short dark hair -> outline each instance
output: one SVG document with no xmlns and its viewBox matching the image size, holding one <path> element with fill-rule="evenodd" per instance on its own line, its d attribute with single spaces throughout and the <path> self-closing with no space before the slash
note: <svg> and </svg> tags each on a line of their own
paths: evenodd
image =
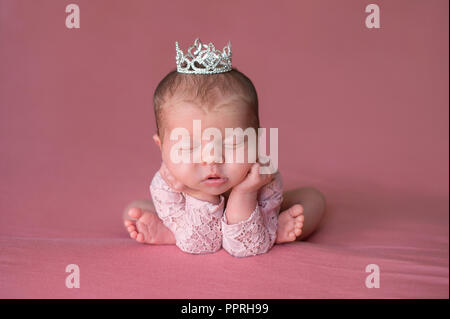
<svg viewBox="0 0 450 319">
<path fill-rule="evenodd" d="M 186 94 L 192 96 L 194 100 L 202 102 L 210 102 L 217 97 L 217 89 L 222 95 L 237 94 L 242 97 L 253 113 L 252 126 L 257 129 L 260 125 L 258 107 L 258 99 L 256 90 L 251 80 L 236 68 L 227 72 L 214 74 L 190 74 L 180 73 L 175 69 L 168 73 L 159 83 L 155 90 L 153 98 L 154 109 L 157 131 L 158 135 L 161 136 L 161 123 L 163 122 L 162 111 L 162 107 L 166 101 L 177 94 Z"/>
</svg>

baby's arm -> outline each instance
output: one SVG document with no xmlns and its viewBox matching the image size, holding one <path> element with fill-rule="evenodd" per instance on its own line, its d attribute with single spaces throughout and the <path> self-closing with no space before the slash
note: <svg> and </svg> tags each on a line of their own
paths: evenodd
<svg viewBox="0 0 450 319">
<path fill-rule="evenodd" d="M 223 248 L 232 255 L 238 257 L 243 257 L 255 255 L 267 252 L 273 245 L 276 239 L 277 225 L 277 218 L 283 198 L 281 176 L 278 172 L 272 176 L 260 175 L 258 171 L 260 165 L 255 165 L 246 180 L 241 185 L 246 184 L 244 188 L 235 187 L 231 192 L 223 218 L 222 217 Z M 267 183 L 261 187 L 259 191 L 254 192 L 254 187 L 248 187 L 262 184 Z"/>
<path fill-rule="evenodd" d="M 163 221 L 164 225 L 172 231 L 175 237 L 177 246 L 182 250 L 189 253 L 199 254 L 215 252 L 221 248 L 222 236 L 220 229 L 220 221 L 222 216 L 224 205 L 224 196 L 219 197 L 219 203 L 215 204 L 210 202 L 201 200 L 189 195 L 175 190 L 169 186 L 158 171 L 155 175 L 150 186 L 150 190 L 154 205 L 159 218 Z"/>
</svg>

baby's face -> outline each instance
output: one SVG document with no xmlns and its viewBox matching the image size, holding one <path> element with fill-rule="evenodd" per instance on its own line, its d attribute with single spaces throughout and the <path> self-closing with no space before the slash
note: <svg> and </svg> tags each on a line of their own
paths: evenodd
<svg viewBox="0 0 450 319">
<path fill-rule="evenodd" d="M 171 105 L 164 109 L 164 135 L 161 147 L 162 159 L 173 176 L 179 181 L 189 187 L 207 194 L 216 195 L 224 193 L 244 180 L 253 163 L 248 161 L 248 139 L 240 142 L 229 138 L 225 140 L 225 128 L 241 128 L 245 130 L 249 125 L 250 111 L 243 100 L 236 96 L 221 99 L 215 104 L 216 108 L 206 111 L 191 102 L 180 100 L 167 102 Z M 202 156 L 200 163 L 193 162 L 192 155 L 196 147 L 193 143 L 193 120 L 201 120 L 201 134 L 207 128 L 216 128 L 221 131 L 222 141 L 222 159 L 220 164 L 220 157 Z M 190 135 L 190 149 L 191 161 L 187 163 L 174 163 L 171 159 L 171 148 L 180 141 L 181 137 L 177 137 L 177 140 L 170 140 L 170 134 L 174 128 L 186 128 Z M 235 160 L 231 163 L 225 163 L 225 147 L 229 152 L 232 148 L 234 153 L 243 146 L 244 162 L 237 164 Z M 221 181 L 216 182 L 206 179 L 209 174 L 216 174 L 221 177 Z M 213 140 L 212 135 L 209 140 L 201 140 L 202 144 L 197 146 L 203 152 L 205 146 Z"/>
</svg>

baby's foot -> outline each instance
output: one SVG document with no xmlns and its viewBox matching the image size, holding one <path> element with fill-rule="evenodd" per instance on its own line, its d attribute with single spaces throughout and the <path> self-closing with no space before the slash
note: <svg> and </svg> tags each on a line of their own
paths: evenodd
<svg viewBox="0 0 450 319">
<path fill-rule="evenodd" d="M 166 227 L 155 213 L 146 211 L 136 207 L 132 207 L 128 212 L 128 216 L 133 219 L 125 219 L 124 224 L 131 238 L 135 239 L 138 243 L 157 244 L 175 244 L 176 242 L 173 233 Z"/>
<path fill-rule="evenodd" d="M 284 211 L 279 215 L 278 220 L 277 236 L 276 241 L 277 244 L 295 241 L 297 237 L 301 235 L 304 221 L 303 211 L 303 207 L 299 204 L 295 204 L 290 208 Z"/>
</svg>

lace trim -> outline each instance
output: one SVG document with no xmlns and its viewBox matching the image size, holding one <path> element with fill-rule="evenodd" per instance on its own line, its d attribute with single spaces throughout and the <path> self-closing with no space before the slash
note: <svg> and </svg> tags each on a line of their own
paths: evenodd
<svg viewBox="0 0 450 319">
<path fill-rule="evenodd" d="M 267 252 L 273 245 L 275 241 L 280 206 L 283 199 L 281 174 L 277 173 L 274 180 L 259 191 L 256 207 L 248 219 L 235 224 L 229 225 L 224 212 L 224 196 L 220 194 L 220 203 L 216 205 L 209 202 L 203 201 L 183 193 L 175 191 L 163 180 L 158 170 L 151 183 L 150 190 L 157 213 L 165 225 L 174 233 L 176 240 L 176 245 L 185 252 L 196 254 L 210 253 L 218 250 L 222 247 L 232 255 L 238 257 L 250 256 Z"/>
<path fill-rule="evenodd" d="M 153 180 L 150 189 L 156 210 L 158 215 L 163 222 L 174 234 L 176 241 L 176 245 L 182 250 L 189 253 L 199 254 L 215 252 L 221 248 L 222 240 L 221 226 L 220 221 L 223 213 L 224 205 L 224 198 L 221 194 L 219 204 L 215 204 L 200 200 L 186 194 L 180 192 L 176 192 L 171 189 L 158 173 Z"/>
<path fill-rule="evenodd" d="M 251 256 L 267 252 L 273 246 L 276 239 L 276 234 L 278 222 L 278 213 L 283 199 L 281 175 L 278 172 L 274 180 L 261 189 L 259 193 L 256 207 L 248 219 L 235 224 L 229 225 L 226 216 L 226 208 L 222 220 L 223 241 L 222 245 L 224 249 L 234 256 L 239 257 L 244 257 Z"/>
</svg>

